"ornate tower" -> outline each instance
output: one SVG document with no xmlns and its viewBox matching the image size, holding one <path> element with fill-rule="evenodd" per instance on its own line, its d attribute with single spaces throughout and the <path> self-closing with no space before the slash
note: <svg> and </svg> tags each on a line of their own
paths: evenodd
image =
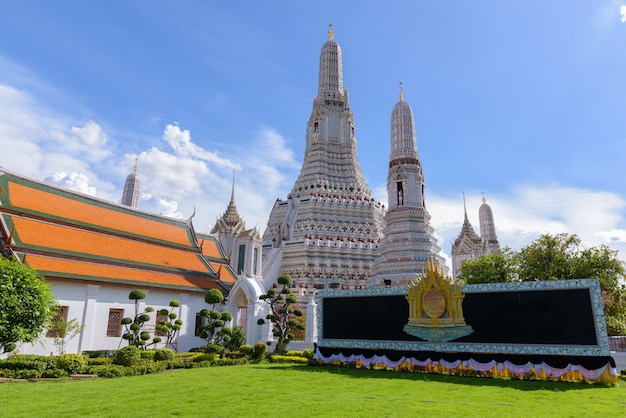
<svg viewBox="0 0 626 418">
<path fill-rule="evenodd" d="M 307 124 L 304 160 L 299 176 L 286 200 L 277 200 L 273 208 L 263 237 L 264 261 L 269 275 L 290 274 L 296 284 L 320 287 L 326 285 L 352 288 L 365 286 L 382 232 L 383 213 L 381 204 L 373 199 L 363 176 L 357 157 L 354 118 L 349 103 L 348 92 L 343 87 L 342 58 L 341 48 L 335 40 L 331 24 L 328 33 L 328 39 L 322 47 L 320 58 L 318 92 L 313 101 L 312 113 Z M 280 263 L 280 268 L 272 268 L 273 263 Z"/>
<path fill-rule="evenodd" d="M 484 242 L 486 253 L 496 254 L 500 251 L 500 247 L 495 228 L 495 223 L 491 207 L 486 202 L 486 200 L 483 193 L 482 203 L 483 202 L 479 209 L 479 217 L 481 238 Z"/>
<path fill-rule="evenodd" d="M 260 234 L 256 227 L 250 229 L 246 229 L 244 220 L 238 212 L 235 201 L 234 190 L 234 175 L 230 201 L 227 208 L 222 217 L 218 219 L 211 231 L 211 235 L 216 233 L 230 262 L 231 267 L 237 274 L 252 278 L 261 278 L 261 260 L 262 242 Z"/>
<path fill-rule="evenodd" d="M 452 246 L 451 252 L 452 260 L 452 274 L 454 279 L 456 279 L 461 263 L 466 260 L 471 260 L 477 257 L 477 253 L 481 252 L 482 245 L 481 238 L 476 233 L 468 219 L 464 196 L 463 195 L 464 209 L 464 220 L 460 234 L 455 240 Z"/>
<path fill-rule="evenodd" d="M 456 279 L 462 262 L 466 260 L 472 260 L 478 257 L 489 254 L 495 254 L 499 252 L 500 247 L 495 230 L 495 224 L 492 211 L 489 205 L 486 204 L 486 200 L 483 195 L 483 203 L 479 209 L 480 229 L 481 237 L 478 236 L 469 222 L 464 198 L 464 222 L 460 233 L 454 242 L 451 249 L 452 263 L 452 274 L 454 279 Z"/>
<path fill-rule="evenodd" d="M 139 205 L 140 191 L 140 178 L 137 172 L 138 170 L 137 162 L 136 161 L 132 173 L 128 175 L 125 182 L 121 204 L 132 207 L 133 209 L 137 209 Z"/>
<path fill-rule="evenodd" d="M 441 267 L 445 266 L 445 261 L 440 255 L 441 250 L 433 234 L 434 230 L 429 224 L 430 216 L 425 206 L 424 191 L 424 180 L 417 150 L 413 112 L 409 104 L 404 101 L 404 95 L 401 87 L 399 101 L 393 109 L 391 119 L 391 148 L 387 184 L 388 202 L 389 208 L 385 216 L 384 236 L 379 247 L 379 254 L 373 266 L 372 276 L 369 281 L 369 286 L 398 285 L 408 283 L 427 270 L 429 259 L 436 260 Z"/>
</svg>

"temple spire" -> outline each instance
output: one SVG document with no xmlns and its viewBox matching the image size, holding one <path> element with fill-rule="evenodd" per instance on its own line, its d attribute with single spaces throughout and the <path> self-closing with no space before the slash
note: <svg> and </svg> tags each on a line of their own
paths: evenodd
<svg viewBox="0 0 626 418">
<path fill-rule="evenodd" d="M 464 213 L 464 221 L 465 223 L 469 223 L 467 212 L 466 205 L 466 201 L 464 192 L 463 191 L 463 195 Z"/>
<path fill-rule="evenodd" d="M 231 196 L 229 206 L 235 206 L 235 200 L 234 196 L 235 186 L 235 170 L 233 170 L 233 176 L 232 183 Z"/>
<path fill-rule="evenodd" d="M 137 159 L 135 159 L 135 163 L 133 168 L 133 172 L 128 175 L 125 182 L 121 202 L 122 205 L 128 206 L 134 209 L 137 209 L 139 205 L 140 193 L 140 177 L 138 173 L 138 166 Z"/>
<path fill-rule="evenodd" d="M 401 80 L 399 83 L 400 88 L 399 97 L 399 101 L 402 102 L 404 101 L 403 83 Z"/>
<path fill-rule="evenodd" d="M 331 21 L 329 24 L 328 36 L 328 40 L 334 40 L 334 36 L 333 25 Z"/>
</svg>

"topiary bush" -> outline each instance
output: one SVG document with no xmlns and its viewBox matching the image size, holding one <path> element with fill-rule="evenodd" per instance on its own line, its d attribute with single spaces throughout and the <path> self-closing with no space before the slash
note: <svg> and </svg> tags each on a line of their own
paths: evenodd
<svg viewBox="0 0 626 418">
<path fill-rule="evenodd" d="M 144 359 L 150 360 L 154 360 L 155 354 L 156 354 L 156 350 L 141 350 L 141 358 Z"/>
<path fill-rule="evenodd" d="M 314 357 L 315 353 L 313 349 L 307 349 L 303 351 L 303 357 L 307 358 L 308 360 L 312 360 Z"/>
<path fill-rule="evenodd" d="M 248 344 L 244 344 L 239 348 L 239 352 L 240 352 L 249 357 L 252 357 L 254 348 L 253 347 L 252 345 Z"/>
<path fill-rule="evenodd" d="M 256 342 L 253 348 L 252 358 L 255 359 L 261 359 L 266 356 L 267 350 L 267 346 L 265 343 L 261 342 Z"/>
<path fill-rule="evenodd" d="M 130 345 L 132 346 L 126 346 L 116 352 L 113 363 L 117 365 L 128 366 L 132 366 L 138 364 L 141 360 L 141 351 L 138 347 Z"/>
<path fill-rule="evenodd" d="M 222 345 L 216 344 L 209 344 L 205 347 L 204 352 L 206 354 L 216 354 L 221 357 L 222 356 L 224 352 L 224 348 Z"/>
<path fill-rule="evenodd" d="M 80 354 L 62 354 L 57 360 L 57 367 L 65 371 L 70 374 L 80 373 L 86 364 L 86 360 L 84 356 Z"/>
<path fill-rule="evenodd" d="M 167 348 L 163 348 L 155 351 L 154 356 L 154 361 L 169 361 L 174 359 L 175 355 L 175 354 L 172 349 Z"/>
<path fill-rule="evenodd" d="M 214 353 L 208 353 L 206 354 L 200 354 L 193 357 L 193 362 L 197 363 L 200 362 L 206 362 L 204 361 L 210 362 L 214 361 L 219 358 L 218 354 Z"/>
</svg>

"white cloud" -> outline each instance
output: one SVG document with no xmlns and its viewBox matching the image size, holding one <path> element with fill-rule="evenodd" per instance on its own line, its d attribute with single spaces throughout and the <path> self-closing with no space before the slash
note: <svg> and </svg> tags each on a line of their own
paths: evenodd
<svg viewBox="0 0 626 418">
<path fill-rule="evenodd" d="M 82 128 L 76 127 L 71 128 L 72 133 L 82 142 L 89 146 L 102 146 L 106 145 L 108 139 L 107 135 L 98 124 L 93 121 L 88 121 Z"/>
<path fill-rule="evenodd" d="M 620 5 L 619 10 L 619 14 L 620 12 L 621 20 L 620 18 L 621 23 L 626 23 L 626 5 Z"/>
<path fill-rule="evenodd" d="M 28 92 L 9 86 L 0 84 L 0 106 L 3 110 L 0 114 L 0 165 L 10 170 L 36 178 L 45 178 L 56 172 L 81 172 L 92 179 L 93 172 L 88 172 L 89 163 L 101 161 L 112 153 L 105 147 L 107 137 L 99 125 L 91 120 L 81 127 L 77 127 L 41 104 Z"/>
<path fill-rule="evenodd" d="M 206 150 L 191 141 L 191 135 L 189 130 L 181 130 L 177 124 L 168 124 L 165 128 L 163 135 L 163 139 L 170 145 L 177 155 L 192 158 L 204 160 L 222 167 L 227 167 L 233 169 L 239 169 L 239 166 L 233 163 L 228 159 L 220 157 L 217 152 L 210 151 Z"/>
<path fill-rule="evenodd" d="M 524 185 L 514 188 L 510 194 L 504 195 L 488 196 L 487 203 L 491 206 L 494 216 L 498 238 L 502 247 L 507 246 L 517 250 L 527 245 L 542 234 L 570 233 L 578 235 L 586 246 L 606 245 L 613 249 L 620 251 L 620 258 L 626 260 L 626 217 L 624 213 L 626 202 L 623 196 L 606 191 L 583 189 L 558 185 Z M 438 234 L 444 238 L 444 251 L 449 253 L 453 240 L 459 235 L 463 219 L 463 205 L 461 197 L 453 200 L 435 196 L 429 199 L 427 195 L 427 203 L 432 225 Z M 467 193 L 467 210 L 469 221 L 479 235 L 478 210 L 481 204 L 481 196 Z"/>
<path fill-rule="evenodd" d="M 178 219 L 182 219 L 183 215 L 181 212 L 177 211 L 178 207 L 178 202 L 161 198 L 158 201 L 158 206 L 160 209 L 159 213 L 163 215 Z"/>
<path fill-rule="evenodd" d="M 89 179 L 86 175 L 74 172 L 68 174 L 64 172 L 56 172 L 44 180 L 55 185 L 79 192 L 93 196 L 96 196 L 96 187 L 89 185 Z"/>
<path fill-rule="evenodd" d="M 138 172 L 140 176 L 142 190 L 146 193 L 157 198 L 167 196 L 175 200 L 179 200 L 193 196 L 202 195 L 202 181 L 211 175 L 210 171 L 205 162 L 175 155 L 162 151 L 155 146 L 137 155 L 126 155 L 127 160 L 137 158 L 138 166 Z"/>
<path fill-rule="evenodd" d="M 607 231 L 600 231 L 595 234 L 597 236 L 602 240 L 607 243 L 626 243 L 626 229 L 614 229 Z"/>
<path fill-rule="evenodd" d="M 234 154 L 240 156 L 242 169 L 237 173 L 235 191 L 238 209 L 246 222 L 249 229 L 256 224 L 262 232 L 266 224 L 271 208 L 277 198 L 285 199 L 297 177 L 301 164 L 294 157 L 293 152 L 284 138 L 279 132 L 271 128 L 262 127 L 250 141 L 246 149 L 242 149 Z M 226 208 L 230 194 L 231 179 L 225 176 L 221 195 L 216 195 L 222 202 L 218 213 L 221 214 Z"/>
</svg>

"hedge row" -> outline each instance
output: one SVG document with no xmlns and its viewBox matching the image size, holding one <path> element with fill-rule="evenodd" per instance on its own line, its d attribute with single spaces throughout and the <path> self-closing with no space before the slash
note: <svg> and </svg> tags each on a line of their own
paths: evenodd
<svg viewBox="0 0 626 418">
<path fill-rule="evenodd" d="M 157 373 L 170 369 L 177 369 L 235 365 L 245 364 L 249 361 L 260 361 L 267 355 L 266 346 L 262 343 L 258 343 L 254 346 L 244 345 L 239 352 L 225 353 L 223 356 L 217 353 L 202 353 L 196 352 L 175 354 L 171 349 L 147 350 L 140 350 L 136 347 L 132 346 L 125 347 L 117 351 L 94 351 L 83 354 L 66 354 L 59 356 L 17 355 L 0 361 L 0 378 L 34 379 L 39 378 L 59 378 L 74 374 L 93 374 L 107 378 L 112 377 L 131 376 Z M 313 349 L 302 351 L 290 351 L 283 356 L 273 355 L 269 357 L 270 361 L 278 363 L 299 363 L 306 364 L 313 356 Z"/>
</svg>

